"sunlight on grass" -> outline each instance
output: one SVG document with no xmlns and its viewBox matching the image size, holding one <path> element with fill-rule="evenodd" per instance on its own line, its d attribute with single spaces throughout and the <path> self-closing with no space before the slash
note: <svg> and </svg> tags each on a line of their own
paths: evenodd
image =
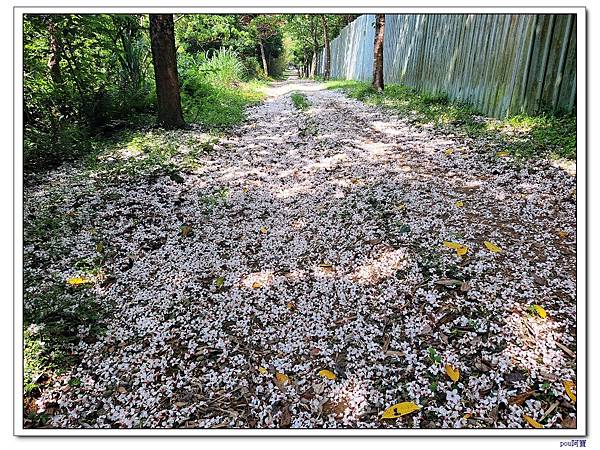
<svg viewBox="0 0 600 450">
<path fill-rule="evenodd" d="M 484 117 L 470 105 L 458 102 L 451 102 L 447 96 L 441 93 L 433 94 L 421 93 L 404 85 L 386 84 L 383 95 L 374 91 L 369 83 L 349 80 L 336 80 L 326 83 L 328 89 L 340 89 L 351 97 L 370 104 L 383 106 L 408 117 L 417 125 L 422 126 L 428 125 L 445 129 L 452 132 L 458 131 L 470 137 L 482 137 L 492 139 L 498 144 L 507 146 L 506 150 L 514 157 L 523 158 L 538 157 L 548 153 L 552 158 L 576 159 L 576 117 L 572 115 L 555 116 L 543 114 L 539 116 L 515 115 L 502 120 Z"/>
</svg>

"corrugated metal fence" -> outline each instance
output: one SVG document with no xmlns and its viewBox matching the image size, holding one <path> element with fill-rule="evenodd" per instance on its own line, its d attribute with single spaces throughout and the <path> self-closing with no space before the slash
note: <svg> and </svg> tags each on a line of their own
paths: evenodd
<svg viewBox="0 0 600 450">
<path fill-rule="evenodd" d="M 450 99 L 467 102 L 486 115 L 500 117 L 524 112 L 532 114 L 542 111 L 573 111 L 576 98 L 576 16 L 569 14 L 560 15 L 486 14 L 386 14 L 384 50 L 384 78 L 386 83 L 401 83 L 429 93 L 446 93 Z M 362 15 L 342 30 L 341 34 L 331 42 L 331 78 L 371 81 L 372 77 L 374 28 L 374 15 Z M 317 73 L 323 72 L 323 55 L 321 51 Z"/>
</svg>

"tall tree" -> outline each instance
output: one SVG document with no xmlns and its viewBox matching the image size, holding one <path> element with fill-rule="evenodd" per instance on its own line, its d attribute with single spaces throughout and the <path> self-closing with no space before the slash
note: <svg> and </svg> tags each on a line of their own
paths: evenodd
<svg viewBox="0 0 600 450">
<path fill-rule="evenodd" d="M 385 14 L 376 14 L 375 23 L 374 55 L 373 76 L 372 86 L 376 91 L 381 92 L 384 90 L 383 61 L 384 36 L 385 32 Z"/>
<path fill-rule="evenodd" d="M 310 76 L 311 78 L 315 79 L 317 75 L 318 56 L 319 46 L 319 37 L 318 22 L 313 14 L 310 17 L 310 33 L 312 40 L 312 58 Z"/>
<path fill-rule="evenodd" d="M 50 15 L 47 21 L 47 26 L 49 38 L 49 58 L 47 64 L 50 72 L 51 78 L 55 85 L 60 85 L 62 82 L 62 76 L 60 67 L 61 53 L 61 47 L 55 22 Z"/>
<path fill-rule="evenodd" d="M 281 16 L 270 14 L 260 14 L 255 16 L 251 19 L 250 24 L 253 29 L 256 36 L 258 45 L 260 49 L 261 60 L 265 76 L 269 76 L 269 70 L 268 61 L 271 55 L 267 55 L 266 45 L 269 40 L 281 32 L 282 20 Z"/>
<path fill-rule="evenodd" d="M 158 107 L 158 119 L 160 124 L 168 128 L 175 128 L 182 127 L 184 123 L 181 105 L 179 80 L 178 80 L 173 18 L 172 14 L 149 14 L 151 46 L 155 76 Z"/>
<path fill-rule="evenodd" d="M 324 47 L 324 65 L 323 76 L 326 81 L 330 78 L 330 49 L 329 34 L 328 19 L 326 15 L 321 15 L 323 31 Z"/>
</svg>

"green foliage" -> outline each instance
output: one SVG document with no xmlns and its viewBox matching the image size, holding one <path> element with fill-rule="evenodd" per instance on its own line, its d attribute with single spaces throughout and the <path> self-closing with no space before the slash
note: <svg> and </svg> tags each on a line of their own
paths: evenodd
<svg viewBox="0 0 600 450">
<path fill-rule="evenodd" d="M 236 54 L 230 50 L 220 49 L 209 57 L 205 54 L 195 57 L 188 56 L 183 58 L 179 68 L 182 87 L 181 91 L 182 103 L 186 122 L 200 123 L 212 129 L 222 129 L 240 123 L 244 118 L 244 110 L 247 105 L 260 101 L 263 97 L 256 83 L 246 83 L 241 81 L 244 77 L 244 66 Z"/>
<path fill-rule="evenodd" d="M 209 58 L 205 57 L 205 61 L 200 68 L 204 71 L 206 80 L 212 83 L 224 86 L 230 86 L 236 82 L 245 78 L 245 68 L 243 64 L 233 51 L 225 49 L 221 49 Z"/>
<path fill-rule="evenodd" d="M 292 92 L 291 94 L 291 98 L 293 103 L 296 108 L 300 110 L 304 110 L 310 107 L 310 104 L 308 100 L 304 94 L 299 92 Z"/>
<path fill-rule="evenodd" d="M 104 331 L 103 318 L 106 314 L 86 287 L 76 288 L 70 288 L 57 283 L 47 290 L 26 303 L 24 310 L 24 389 L 26 394 L 34 395 L 41 387 L 43 383 L 52 377 L 53 373 L 62 373 L 75 363 L 73 349 L 81 339 L 93 339 Z"/>
<path fill-rule="evenodd" d="M 434 365 L 438 365 L 441 364 L 442 360 L 440 356 L 437 353 L 436 349 L 432 347 L 428 347 L 427 350 L 428 355 L 431 361 Z"/>
<path fill-rule="evenodd" d="M 24 155 L 26 171 L 46 168 L 94 153 L 98 137 L 127 129 L 137 128 L 155 122 L 156 95 L 148 30 L 148 15 L 108 14 L 45 15 L 26 15 L 24 21 Z M 199 122 L 210 128 L 220 128 L 239 123 L 244 117 L 244 107 L 263 98 L 254 83 L 241 83 L 263 75 L 259 60 L 258 31 L 253 22 L 255 15 L 191 15 L 176 15 L 175 26 L 179 71 L 185 117 L 188 122 Z M 272 29 L 264 37 L 264 44 L 273 73 L 282 72 L 282 33 L 279 16 L 263 16 L 256 23 L 272 24 Z M 50 58 L 57 61 L 52 71 L 48 64 Z"/>
<path fill-rule="evenodd" d="M 89 151 L 89 137 L 108 126 L 111 122 L 128 120 L 133 114 L 151 109 L 150 80 L 147 79 L 149 60 L 149 46 L 147 37 L 143 32 L 142 17 L 131 15 L 26 15 L 23 22 L 24 52 L 24 156 L 26 169 L 57 164 L 66 159 L 76 157 Z M 48 44 L 54 36 L 56 43 L 57 71 L 51 75 L 48 65 L 51 49 Z"/>
<path fill-rule="evenodd" d="M 176 37 L 181 46 L 179 54 L 194 55 L 218 50 L 222 48 L 228 48 L 241 55 L 249 55 L 256 56 L 256 42 L 251 30 L 245 26 L 239 15 L 185 14 L 176 16 L 175 27 Z"/>
<path fill-rule="evenodd" d="M 554 156 L 570 159 L 576 159 L 576 116 L 568 114 L 559 116 L 547 115 L 533 116 L 519 115 L 507 118 L 505 127 L 501 131 L 506 134 L 511 133 L 522 137 L 522 139 L 513 141 L 510 151 L 514 154 L 525 157 L 530 157 L 549 149 Z"/>
<path fill-rule="evenodd" d="M 323 15 L 327 23 L 330 41 L 337 37 L 345 25 L 354 19 L 357 15 L 351 15 L 329 14 L 324 15 L 306 14 L 290 14 L 285 16 L 285 23 L 284 32 L 288 47 L 288 56 L 289 60 L 295 67 L 308 69 L 308 67 L 311 63 L 314 52 L 322 48 L 324 44 L 324 37 L 322 21 Z"/>
<path fill-rule="evenodd" d="M 350 96 L 367 103 L 384 106 L 410 118 L 416 125 L 430 125 L 472 137 L 485 137 L 505 148 L 512 155 L 519 158 L 538 157 L 545 154 L 574 160 L 576 156 L 576 117 L 572 115 L 555 116 L 551 115 L 541 115 L 537 116 L 519 115 L 500 120 L 482 117 L 472 106 L 458 102 L 450 102 L 446 94 L 440 93 L 432 94 L 419 92 L 406 86 L 395 84 L 387 84 L 383 93 L 378 93 L 372 89 L 369 83 L 349 80 L 338 80 L 327 82 L 328 89 L 340 89 Z"/>
</svg>

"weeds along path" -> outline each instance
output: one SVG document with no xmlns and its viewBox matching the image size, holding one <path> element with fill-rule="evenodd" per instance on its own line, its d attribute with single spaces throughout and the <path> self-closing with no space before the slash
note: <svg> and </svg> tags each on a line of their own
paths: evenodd
<svg viewBox="0 0 600 450">
<path fill-rule="evenodd" d="M 180 180 L 167 176 L 144 177 L 107 183 L 100 179 L 80 181 L 90 188 L 82 198 L 71 185 L 58 209 L 79 216 L 84 224 L 57 236 L 51 253 L 42 247 L 26 246 L 26 279 L 39 279 L 26 288 L 26 297 L 82 273 L 75 262 L 95 255 L 102 241 L 104 283 L 94 278 L 79 288 L 93 291 L 106 314 L 104 332 L 72 347 L 78 356 L 76 366 L 45 389 L 37 403 L 46 412 L 57 427 L 526 427 L 525 414 L 549 427 L 573 427 L 576 407 L 564 391 L 563 380 L 575 380 L 575 179 L 547 161 L 520 163 L 498 155 L 488 143 L 439 134 L 433 129 L 415 128 L 401 118 L 327 90 L 321 84 L 293 79 L 273 84 L 266 102 L 250 109 L 247 122 L 215 145 L 213 152 L 197 155 L 197 168 L 180 170 Z M 413 402 L 422 408 L 398 419 L 380 420 L 383 410 L 402 401 Z M 54 172 L 41 185 L 72 183 L 72 178 Z M 47 197 L 39 187 L 26 207 L 26 214 Z M 296 109 L 289 94 L 302 92 L 310 106 Z M 455 383 L 445 371 L 446 364 L 461 372 Z M 533 305 L 541 306 L 547 315 L 543 319 Z"/>
</svg>

